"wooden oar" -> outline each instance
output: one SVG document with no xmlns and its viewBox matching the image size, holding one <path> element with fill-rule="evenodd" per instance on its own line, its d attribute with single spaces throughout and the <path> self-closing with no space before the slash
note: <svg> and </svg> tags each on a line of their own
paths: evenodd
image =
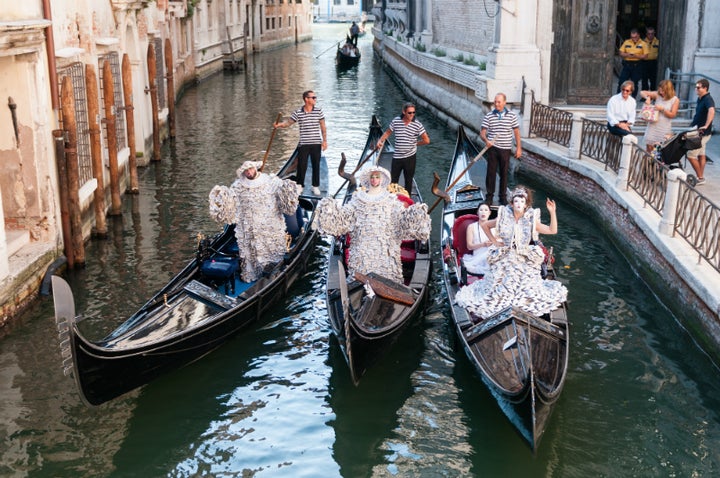
<svg viewBox="0 0 720 478">
<path fill-rule="evenodd" d="M 354 176 L 362 166 L 372 155 L 378 151 L 378 146 L 376 145 L 359 163 L 356 167 L 353 172 L 349 174 L 344 172 L 344 167 L 346 163 L 346 158 L 344 153 L 341 153 L 341 161 L 338 168 L 338 173 L 341 177 L 345 178 L 345 181 L 336 192 L 332 197 L 335 198 L 348 182 L 354 183 L 355 181 Z"/>
<path fill-rule="evenodd" d="M 269 155 L 270 149 L 272 143 L 277 130 L 277 128 L 273 127 L 273 130 L 270 137 L 268 145 L 266 149 L 262 164 L 259 170 L 261 173 L 265 165 Z M 282 112 L 279 112 L 277 117 L 274 123 L 272 124 L 278 123 L 282 118 Z"/>
<path fill-rule="evenodd" d="M 318 58 L 331 49 L 335 47 L 336 48 L 339 46 L 340 42 L 337 42 L 339 43 L 333 45 L 315 57 L 316 60 Z"/>
<path fill-rule="evenodd" d="M 446 189 L 443 193 L 436 192 L 437 188 L 437 184 L 439 181 L 439 176 L 434 172 L 436 180 L 433 184 L 433 192 L 438 198 L 429 210 L 427 214 L 431 213 L 440 202 L 443 198 L 446 202 L 450 200 L 450 198 L 448 194 L 457 183 L 465 174 L 484 154 L 489 148 L 487 145 L 483 150 L 478 153 L 468 165 L 453 181 Z"/>
</svg>

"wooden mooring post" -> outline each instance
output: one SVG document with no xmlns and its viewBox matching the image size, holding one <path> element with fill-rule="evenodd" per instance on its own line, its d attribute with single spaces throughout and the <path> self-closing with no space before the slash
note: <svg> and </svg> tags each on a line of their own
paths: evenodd
<svg viewBox="0 0 720 478">
<path fill-rule="evenodd" d="M 137 166 L 137 154 L 135 142 L 134 108 L 133 99 L 132 74 L 132 69 L 128 55 L 124 53 L 122 63 L 122 77 L 124 101 L 124 107 L 126 122 L 127 138 L 129 149 L 129 157 L 128 161 L 130 180 L 129 192 L 133 194 L 139 194 L 139 188 Z"/>
<path fill-rule="evenodd" d="M 98 122 L 99 114 L 99 94 L 97 78 L 95 67 L 90 64 L 86 64 L 85 71 L 86 88 L 88 112 L 88 127 L 90 135 L 90 147 L 91 151 L 93 175 L 97 183 L 93 200 L 95 219 L 95 235 L 100 238 L 105 238 L 107 234 L 105 201 L 104 172 L 103 164 L 100 126 Z"/>
<path fill-rule="evenodd" d="M 111 198 L 110 216 L 122 215 L 121 204 L 117 147 L 116 116 L 114 104 L 114 86 L 111 68 L 109 60 L 105 60 L 103 64 L 103 93 L 105 116 L 104 122 L 106 127 L 107 144 L 109 163 Z"/>
<path fill-rule="evenodd" d="M 68 266 L 70 269 L 74 268 L 75 260 L 72 237 L 72 226 L 71 228 L 68 206 L 69 202 L 67 184 L 67 167 L 65 156 L 65 130 L 53 130 L 53 135 L 55 143 L 55 150 L 56 162 L 58 173 L 59 193 L 61 217 L 61 224 L 63 237 L 64 251 L 67 261 Z"/>
<path fill-rule="evenodd" d="M 174 76 L 174 68 L 171 43 L 169 39 L 165 39 L 164 49 L 165 69 L 166 67 L 167 93 L 168 117 L 169 138 L 175 138 L 175 99 Z"/>
<path fill-rule="evenodd" d="M 151 99 L 152 119 L 153 131 L 152 135 L 153 139 L 153 154 L 151 159 L 154 161 L 161 161 L 160 148 L 160 136 L 158 110 L 158 101 L 156 79 L 157 74 L 156 61 L 156 54 L 155 49 L 152 43 L 148 44 L 147 60 L 149 87 L 148 89 Z"/>
<path fill-rule="evenodd" d="M 73 86 L 70 77 L 64 75 L 61 86 L 61 106 L 63 126 L 66 134 L 65 157 L 67 176 L 67 184 L 61 184 L 60 187 L 66 187 L 68 195 L 68 208 L 71 230 L 71 240 L 73 252 L 74 266 L 81 267 L 85 266 L 85 255 L 82 231 L 82 222 L 79 195 L 79 170 L 77 150 L 77 125 L 75 111 Z M 70 264 L 70 258 L 67 263 Z"/>
</svg>

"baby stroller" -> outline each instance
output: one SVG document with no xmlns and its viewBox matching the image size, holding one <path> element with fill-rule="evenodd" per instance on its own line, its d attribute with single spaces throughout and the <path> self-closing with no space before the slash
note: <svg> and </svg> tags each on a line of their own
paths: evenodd
<svg viewBox="0 0 720 478">
<path fill-rule="evenodd" d="M 691 130 L 682 132 L 676 134 L 661 144 L 656 147 L 656 159 L 667 165 L 670 169 L 681 168 L 680 162 L 687 152 L 691 150 L 700 148 L 701 144 L 701 137 L 699 131 L 695 130 Z M 687 175 L 687 181 L 693 187 L 697 180 L 694 175 Z"/>
</svg>

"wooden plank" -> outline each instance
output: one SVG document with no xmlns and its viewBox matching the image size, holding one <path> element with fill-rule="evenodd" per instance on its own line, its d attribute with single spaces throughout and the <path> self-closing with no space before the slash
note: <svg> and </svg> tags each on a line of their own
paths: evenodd
<svg viewBox="0 0 720 478">
<path fill-rule="evenodd" d="M 370 275 L 365 275 L 355 271 L 355 279 L 363 283 L 369 284 L 377 295 L 385 299 L 389 300 L 410 306 L 414 303 L 415 299 L 414 294 L 405 287 L 389 280 L 371 273 Z"/>
</svg>

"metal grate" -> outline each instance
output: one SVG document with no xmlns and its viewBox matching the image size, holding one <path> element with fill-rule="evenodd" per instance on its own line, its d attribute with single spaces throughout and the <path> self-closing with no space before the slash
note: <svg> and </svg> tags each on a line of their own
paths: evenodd
<svg viewBox="0 0 720 478">
<path fill-rule="evenodd" d="M 119 55 L 117 52 L 112 52 L 99 57 L 99 71 L 101 104 L 104 105 L 103 72 L 104 61 L 108 60 L 110 65 L 113 82 L 113 103 L 115 107 L 116 120 L 115 125 L 118 151 L 127 147 L 126 130 L 123 98 L 122 91 L 122 82 Z M 103 137 L 107 139 L 107 132 Z M 107 149 L 107 144 L 105 144 L 105 149 Z"/>
<path fill-rule="evenodd" d="M 79 182 L 81 187 L 89 181 L 93 179 L 92 162 L 90 147 L 90 137 L 87 106 L 87 96 L 84 72 L 84 65 L 80 62 L 76 62 L 64 68 L 58 69 L 58 91 L 61 96 L 62 92 L 61 89 L 63 77 L 68 76 L 71 80 L 73 88 L 74 101 L 76 121 L 77 150 L 77 154 L 79 173 Z M 60 123 L 63 124 L 62 113 L 60 110 Z"/>
<path fill-rule="evenodd" d="M 163 40 L 160 38 L 155 38 L 154 43 L 156 63 L 156 81 L 158 100 L 158 106 L 159 110 L 163 110 L 166 106 L 165 83 L 165 76 L 163 46 Z"/>
</svg>

